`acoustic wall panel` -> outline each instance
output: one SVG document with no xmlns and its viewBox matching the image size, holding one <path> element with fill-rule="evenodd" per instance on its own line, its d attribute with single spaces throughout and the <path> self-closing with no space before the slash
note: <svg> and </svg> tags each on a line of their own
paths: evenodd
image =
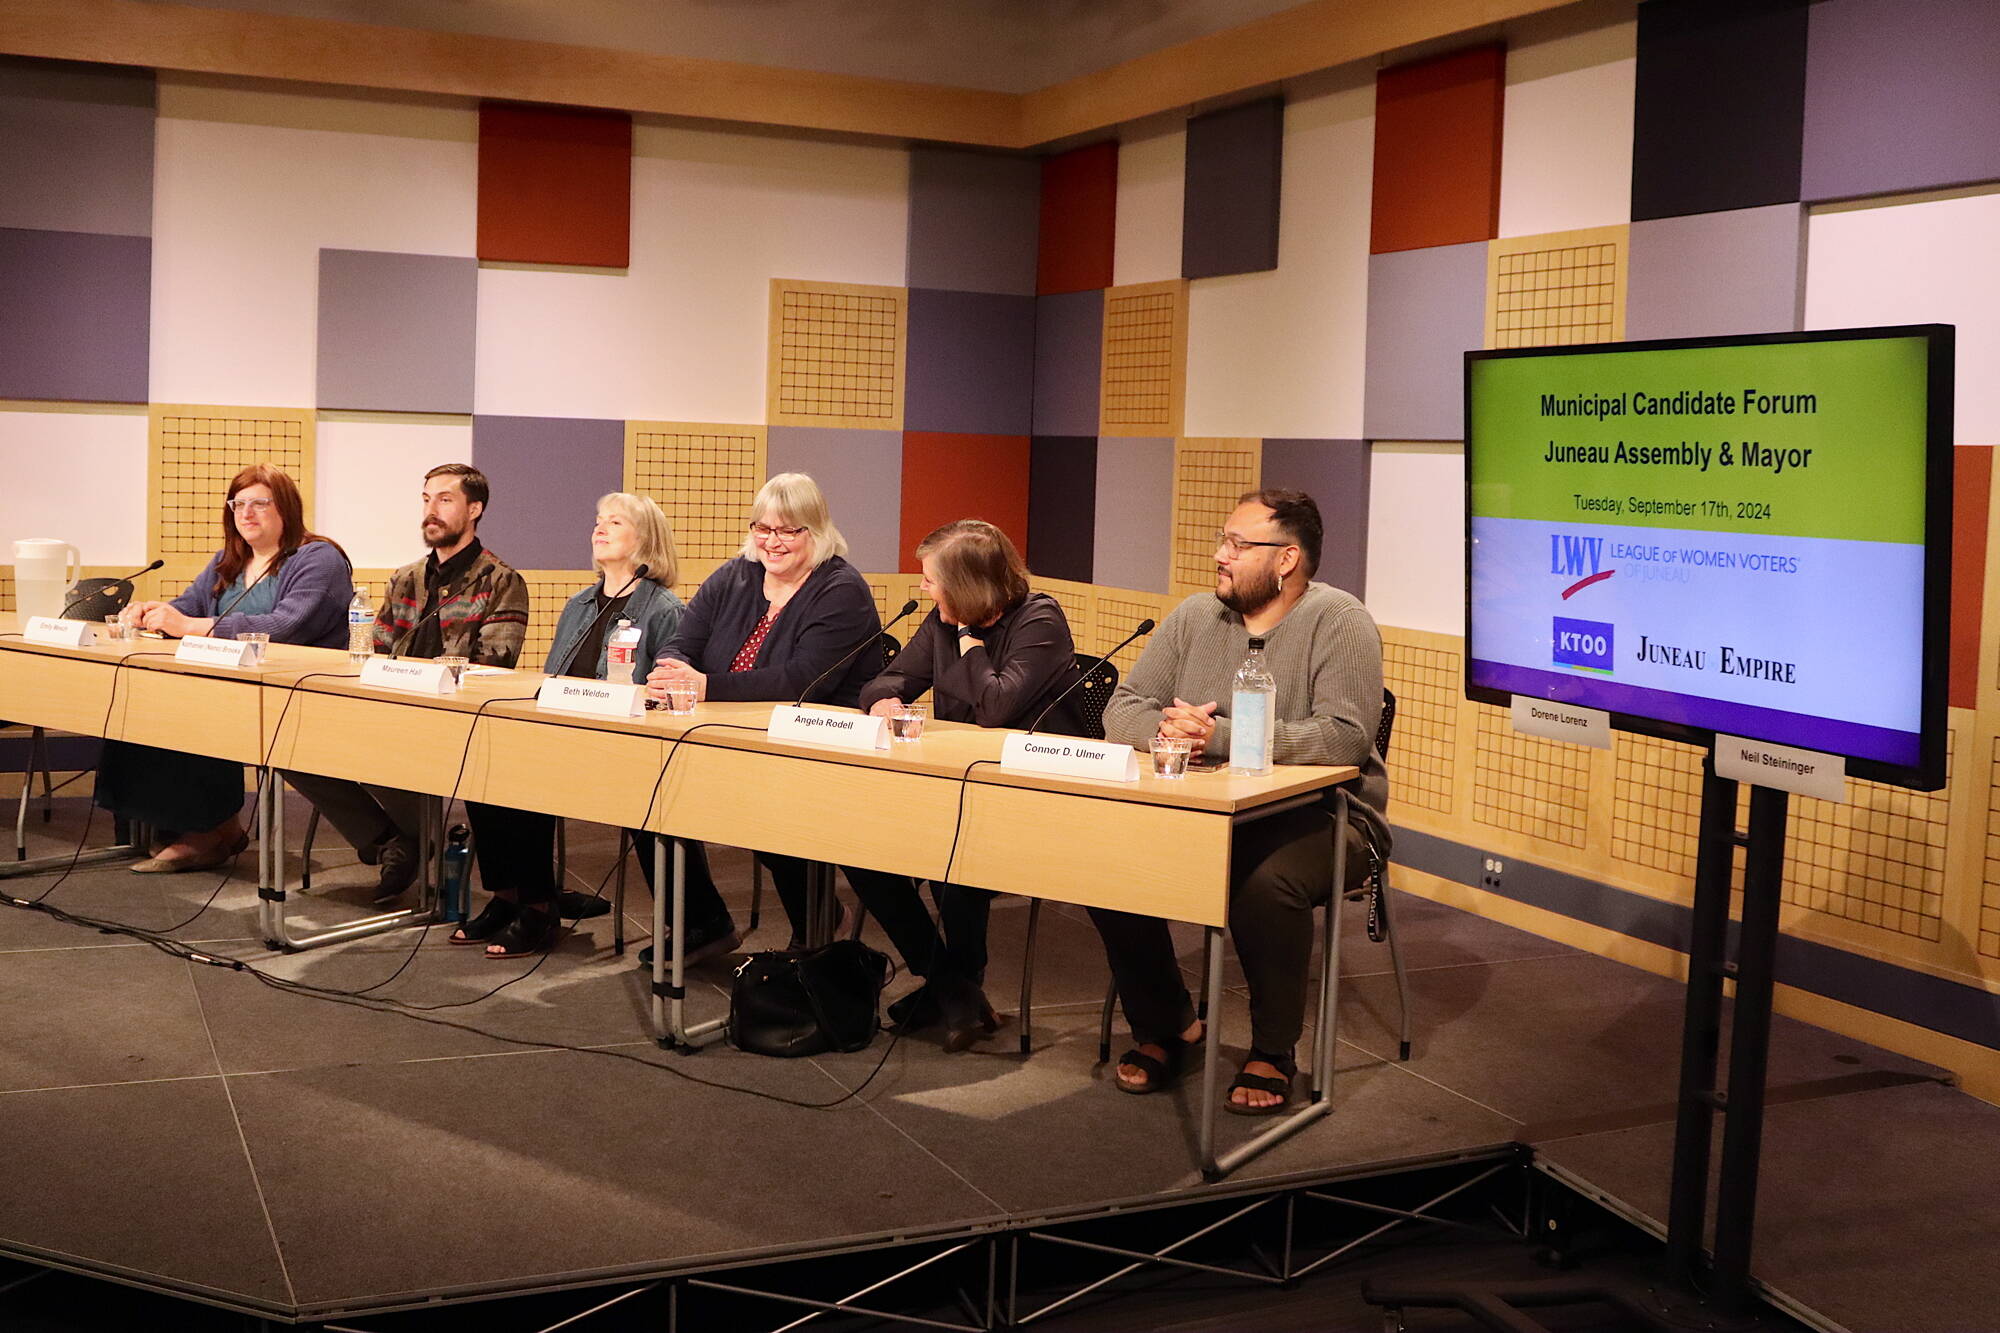
<svg viewBox="0 0 2000 1333">
<path fill-rule="evenodd" d="M 1101 387 L 1104 291 L 1091 291 L 1036 297 L 1033 380 L 1033 429 L 1037 434 L 1095 436 L 1099 421 Z"/>
<path fill-rule="evenodd" d="M 914 431 L 1009 435 L 1028 434 L 1035 395 L 1037 298 L 1031 296 L 919 289 L 907 292 L 908 330 L 904 425 Z"/>
<path fill-rule="evenodd" d="M 1179 433 L 1185 393 L 1187 337 L 1187 288 L 1185 282 L 1175 281 L 1111 289 L 1105 293 L 1100 381 L 1102 388 L 1099 434 L 1150 437 Z"/>
<path fill-rule="evenodd" d="M 472 424 L 467 418 L 374 418 L 343 414 L 321 414 L 316 423 L 316 530 L 340 543 L 357 569 L 397 568 L 424 554 L 421 531 L 421 499 L 424 474 L 433 466 L 472 459 Z M 380 584 L 370 591 L 380 596 Z"/>
<path fill-rule="evenodd" d="M 1191 279 L 1266 271 L 1278 267 L 1285 103 L 1275 96 L 1191 118 L 1187 126 L 1183 237 L 1182 276 Z"/>
<path fill-rule="evenodd" d="M 1093 527 L 1093 581 L 1102 586 L 1165 594 L 1169 589 L 1173 545 L 1175 444 L 1170 438 L 1099 438 L 1096 457 L 1095 520 Z"/>
<path fill-rule="evenodd" d="M 1636 22 L 1601 23 L 1601 15 L 1586 11 L 1575 16 L 1559 13 L 1524 21 L 1510 36 L 1506 73 L 1504 131 L 1500 178 L 1499 237 L 1525 235 L 1626 222 L 1630 219 L 1636 55 Z"/>
<path fill-rule="evenodd" d="M 1041 166 L 1037 157 L 920 146 L 910 149 L 908 287 L 1032 296 L 1036 289 Z"/>
<path fill-rule="evenodd" d="M 630 258 L 632 119 L 627 113 L 485 102 L 479 107 L 479 167 L 478 258 L 485 261 L 624 268 Z"/>
<path fill-rule="evenodd" d="M 1799 200 L 1807 53 L 1807 0 L 1673 0 L 1639 6 L 1631 217 L 1635 220 L 1739 209 Z"/>
<path fill-rule="evenodd" d="M 1481 243 L 1371 256 L 1369 260 L 1364 433 L 1369 439 L 1452 440 L 1463 436 L 1463 352 L 1482 347 L 1488 246 Z"/>
<path fill-rule="evenodd" d="M 0 399 L 143 403 L 149 398 L 149 339 L 151 296 L 152 242 L 146 237 L 0 228 L 0 386 Z"/>
<path fill-rule="evenodd" d="M 151 70 L 0 57 L 0 227 L 137 236 L 152 234 L 155 80 Z"/>
<path fill-rule="evenodd" d="M 1181 231 L 1184 209 L 1186 141 L 1185 119 L 1176 113 L 1122 126 L 1116 185 L 1113 285 L 1128 285 L 1172 279 L 1180 274 L 1182 251 Z"/>
<path fill-rule="evenodd" d="M 767 432 L 767 473 L 802 472 L 812 476 L 826 495 L 833 521 L 849 542 L 848 562 L 864 572 L 900 570 L 904 436 L 901 431 L 817 428 L 773 425 Z"/>
<path fill-rule="evenodd" d="M 1112 286 L 1117 204 L 1118 142 L 1106 140 L 1042 159 L 1037 294 L 1051 294 Z"/>
<path fill-rule="evenodd" d="M 1029 543 L 1030 440 L 1025 436 L 907 431 L 903 441 L 899 563 L 891 567 L 906 573 L 919 573 L 921 566 L 914 552 L 917 544 L 936 527 L 959 518 L 980 518 L 1003 530 L 1023 552 Z"/>
<path fill-rule="evenodd" d="M 161 582 L 191 578 L 220 545 L 222 507 L 229 483 L 240 470 L 254 463 L 268 463 L 285 470 L 300 487 L 307 526 L 317 525 L 315 420 L 308 410 L 228 406 L 155 404 L 149 408 L 148 556 L 168 561 Z"/>
<path fill-rule="evenodd" d="M 1941 188 L 2000 178 L 2000 79 L 1995 78 L 1993 55 L 2000 47 L 2000 7 L 1983 0 L 1927 0 L 1919 5 L 1878 0 L 1838 0 L 1813 6 L 1809 20 L 1803 129 L 1802 192 L 1807 202 Z"/>
<path fill-rule="evenodd" d="M 319 253 L 317 401 L 322 409 L 468 414 L 473 410 L 478 265 L 472 258 L 327 249 Z"/>
<path fill-rule="evenodd" d="M 683 565 L 713 565 L 738 553 L 745 538 L 751 501 L 766 478 L 766 429 L 759 426 L 634 421 L 626 425 L 624 490 L 654 498 L 668 518 Z"/>
<path fill-rule="evenodd" d="M 575 593 L 596 583 L 598 576 L 593 568 L 587 565 L 581 568 L 550 570 L 516 567 L 526 584 L 529 597 L 529 617 L 518 661 L 521 669 L 538 671 L 548 667 L 560 667 L 562 663 L 549 663 L 548 657 L 562 608 Z"/>
<path fill-rule="evenodd" d="M 1364 70 L 1350 68 L 1299 81 L 1287 89 L 1281 219 L 1283 264 L 1278 270 L 1189 285 L 1189 348 L 1183 433 L 1200 436 L 1355 437 L 1361 435 L 1371 206 L 1365 187 L 1373 149 L 1374 79 Z"/>
<path fill-rule="evenodd" d="M 1632 224 L 1625 336 L 1632 339 L 1673 338 L 1798 329 L 1804 301 L 1806 216 L 1800 205 L 1782 204 L 1730 212 L 1648 220 Z"/>
<path fill-rule="evenodd" d="M 142 408 L 104 411 L 46 410 L 33 404 L 0 404 L 0 476 L 9 479 L 0 486 L 0 560 L 12 562 L 14 541 L 32 537 L 58 538 L 78 546 L 85 564 L 120 566 L 114 573 L 125 574 L 147 562 L 147 494 L 148 416 Z M 214 531 L 215 545 L 220 543 L 219 521 Z"/>
<path fill-rule="evenodd" d="M 1495 241 L 1488 248 L 1485 346 L 1500 348 L 1612 342 L 1624 337 L 1629 244 L 1628 227 L 1618 226 Z"/>
<path fill-rule="evenodd" d="M 1978 707 L 1981 633 L 1986 588 L 1988 539 L 1994 469 L 1994 447 L 1968 444 L 1954 450 L 1954 475 L 1948 701 L 1951 707 L 1971 709 Z"/>
<path fill-rule="evenodd" d="M 1313 497 L 1321 512 L 1324 536 L 1316 580 L 1353 592 L 1358 597 L 1365 596 L 1368 540 L 1370 459 L 1367 443 L 1353 440 L 1267 439 L 1262 442 L 1260 487 L 1301 490 Z"/>
<path fill-rule="evenodd" d="M 1086 583 L 1092 582 L 1096 500 L 1098 443 L 1095 437 L 1035 436 L 1031 442 L 1029 464 L 1028 543 L 1022 553 L 1037 576 Z"/>
<path fill-rule="evenodd" d="M 1486 240 L 1497 234 L 1506 51 L 1491 44 L 1383 70 L 1377 83 L 1371 253 L 1381 253 Z"/>
<path fill-rule="evenodd" d="M 1463 449 L 1459 444 L 1375 443 L 1371 450 L 1366 604 L 1379 624 L 1456 636 L 1465 632 L 1464 474 Z"/>
<path fill-rule="evenodd" d="M 1169 592 L 1184 595 L 1210 590 L 1215 586 L 1215 556 L 1218 535 L 1243 494 L 1260 486 L 1261 440 L 1251 439 L 1180 439 L 1175 442 L 1174 457 L 1173 531 Z"/>
<path fill-rule="evenodd" d="M 770 288 L 769 421 L 772 425 L 839 426 L 893 430 L 903 426 L 908 293 L 902 289 L 772 279 Z"/>
<path fill-rule="evenodd" d="M 478 530 L 482 541 L 515 570 L 569 570 L 590 568 L 590 539 L 598 497 L 621 488 L 623 482 L 625 423 L 614 420 L 481 416 L 472 420 L 472 462 L 488 477 L 492 495 Z"/>
</svg>

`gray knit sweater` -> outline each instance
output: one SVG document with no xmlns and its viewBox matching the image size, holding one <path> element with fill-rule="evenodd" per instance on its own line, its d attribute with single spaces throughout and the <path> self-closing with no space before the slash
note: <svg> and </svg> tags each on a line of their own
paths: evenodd
<svg viewBox="0 0 2000 1333">
<path fill-rule="evenodd" d="M 1283 620 L 1264 635 L 1266 662 L 1277 683 L 1273 760 L 1280 764 L 1355 765 L 1361 778 L 1349 787 L 1354 814 L 1368 826 L 1377 847 L 1387 854 L 1391 839 L 1385 816 L 1388 788 L 1383 760 L 1373 745 L 1382 707 L 1381 640 L 1373 618 L 1355 596 L 1325 584 L 1313 583 Z M 1193 704 L 1217 703 L 1215 732 L 1206 751 L 1219 756 L 1229 753 L 1231 680 L 1247 653 L 1248 634 L 1242 616 L 1226 608 L 1212 592 L 1189 597 L 1168 614 L 1107 706 L 1104 718 L 1107 739 L 1143 747 L 1157 732 L 1162 709 L 1177 697 Z"/>
</svg>

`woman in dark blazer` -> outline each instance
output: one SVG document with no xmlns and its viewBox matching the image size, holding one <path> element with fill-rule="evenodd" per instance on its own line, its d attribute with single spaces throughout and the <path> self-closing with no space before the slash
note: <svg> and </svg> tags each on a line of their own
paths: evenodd
<svg viewBox="0 0 2000 1333">
<path fill-rule="evenodd" d="M 688 605 L 676 635 L 648 679 L 648 694 L 663 699 L 669 681 L 693 683 L 698 701 L 759 700 L 802 701 L 852 706 L 880 659 L 864 649 L 840 670 L 829 670 L 882 626 L 871 588 L 843 557 L 847 544 L 831 520 L 824 495 L 810 476 L 791 472 L 770 478 L 753 499 L 749 531 L 739 556 L 724 563 L 701 585 Z M 687 853 L 685 958 L 695 961 L 734 950 L 740 942 L 732 918 L 714 886 L 701 843 L 682 840 Z M 785 907 L 796 940 L 804 937 L 807 863 L 796 858 L 758 852 Z"/>
<path fill-rule="evenodd" d="M 1051 596 L 1029 591 L 1026 566 L 1008 536 L 990 523 L 968 518 L 943 525 L 916 548 L 923 570 L 922 590 L 937 603 L 891 666 L 860 690 L 860 706 L 884 716 L 930 692 L 935 718 L 990 727 L 1029 728 L 1072 735 L 1086 732 L 1077 692 L 1063 695 L 1077 680 L 1072 637 L 1061 607 Z M 933 881 L 931 890 L 944 931 L 941 939 L 910 878 L 857 868 L 843 868 L 858 897 L 883 925 L 911 972 L 925 976 L 926 986 L 892 1008 L 892 1017 L 909 1030 L 943 1019 L 947 1050 L 961 1050 L 998 1028 L 997 1017 L 981 989 L 987 960 L 986 941 L 991 891 Z"/>
</svg>

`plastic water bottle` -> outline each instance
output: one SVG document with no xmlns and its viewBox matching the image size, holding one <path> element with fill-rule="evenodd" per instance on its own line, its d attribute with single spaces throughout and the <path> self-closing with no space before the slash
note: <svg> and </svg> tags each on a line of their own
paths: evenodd
<svg viewBox="0 0 2000 1333">
<path fill-rule="evenodd" d="M 607 680 L 612 683 L 640 683 L 642 679 L 637 671 L 637 658 L 641 632 L 629 619 L 620 619 L 608 641 L 607 654 Z"/>
<path fill-rule="evenodd" d="M 469 828 L 461 823 L 452 827 L 447 835 L 448 845 L 444 853 L 439 902 L 442 919 L 451 923 L 467 919 L 469 908 Z"/>
<path fill-rule="evenodd" d="M 1250 637 L 1246 657 L 1234 676 L 1231 696 L 1230 773 L 1260 776 L 1271 772 L 1275 717 L 1276 684 L 1265 663 L 1263 638 Z"/>
<path fill-rule="evenodd" d="M 365 585 L 356 585 L 348 610 L 348 649 L 351 662 L 364 663 L 373 653 L 373 631 L 375 614 Z"/>
</svg>

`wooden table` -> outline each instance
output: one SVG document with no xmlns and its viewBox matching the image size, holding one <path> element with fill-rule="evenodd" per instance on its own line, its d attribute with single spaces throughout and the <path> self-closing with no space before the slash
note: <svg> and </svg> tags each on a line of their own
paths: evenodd
<svg viewBox="0 0 2000 1333">
<path fill-rule="evenodd" d="M 673 948 L 654 950 L 654 1013 L 660 1038 L 690 1048 L 720 1034 L 721 1021 L 690 1027 L 684 1017 L 683 890 L 674 836 L 800 857 L 821 865 L 858 864 L 917 877 L 1186 921 L 1205 928 L 1210 1014 L 1220 1013 L 1231 841 L 1238 824 L 1319 801 L 1326 789 L 1356 777 L 1355 768 L 1281 767 L 1263 778 L 1214 773 L 1125 783 L 1007 771 L 998 766 L 1005 732 L 933 721 L 921 740 L 870 753 L 769 739 L 770 703 L 704 703 L 691 715 L 619 719 L 541 710 L 532 700 L 543 676 L 525 671 L 467 678 L 457 695 L 419 696 L 361 686 L 345 652 L 279 645 L 254 669 L 195 667 L 173 661 L 170 645 L 154 640 L 66 649 L 30 645 L 0 636 L 0 716 L 54 728 L 224 758 L 260 767 L 263 828 L 282 831 L 282 770 L 309 772 L 671 835 L 657 843 L 658 882 L 674 890 L 655 895 L 656 940 L 671 902 Z M 1218 1023 L 1209 1023 L 1200 1142 L 1204 1171 L 1217 1177 L 1330 1109 L 1340 893 L 1333 894 L 1308 1104 L 1223 1160 L 1212 1151 L 1220 1062 Z M 301 941 L 284 927 L 283 833 L 263 840 L 259 879 L 270 942 L 296 948 L 430 919 L 431 906 L 373 917 Z M 1336 884 L 1344 883 L 1344 839 L 1331 839 Z"/>
</svg>

